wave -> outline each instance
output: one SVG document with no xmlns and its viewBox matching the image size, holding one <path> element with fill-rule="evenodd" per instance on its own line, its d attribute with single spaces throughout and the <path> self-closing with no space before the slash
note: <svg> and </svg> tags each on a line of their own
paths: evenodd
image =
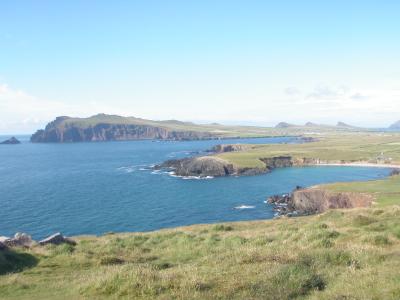
<svg viewBox="0 0 400 300">
<path fill-rule="evenodd" d="M 204 176 L 206 177 L 202 176 L 204 177 L 196 176 L 177 176 L 175 177 L 180 177 L 185 180 L 203 180 L 212 179 L 215 177 L 211 176 Z"/>
<path fill-rule="evenodd" d="M 255 207 L 256 206 L 245 205 L 242 205 L 238 206 L 234 207 L 234 208 L 239 210 L 248 209 L 254 209 Z"/>
<path fill-rule="evenodd" d="M 127 173 L 131 173 L 135 171 L 148 171 L 152 170 L 152 165 L 139 164 L 141 165 L 136 165 L 126 166 L 118 167 L 117 170 L 120 171 Z"/>
</svg>

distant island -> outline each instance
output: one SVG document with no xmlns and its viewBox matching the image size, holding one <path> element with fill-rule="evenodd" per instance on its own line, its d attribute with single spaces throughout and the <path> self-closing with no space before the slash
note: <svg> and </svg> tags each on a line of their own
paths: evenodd
<svg viewBox="0 0 400 300">
<path fill-rule="evenodd" d="M 219 136 L 217 133 L 212 133 L 201 127 L 192 123 L 173 120 L 161 121 L 154 121 L 132 117 L 123 117 L 114 115 L 99 114 L 88 118 L 72 118 L 66 116 L 58 117 L 47 125 L 44 130 L 39 130 L 31 136 L 31 142 L 39 143 L 54 142 L 58 143 L 69 142 L 113 141 L 126 140 L 149 139 L 176 140 L 194 140 L 210 138 L 215 138 Z"/>
<path fill-rule="evenodd" d="M 5 145 L 11 145 L 20 144 L 21 142 L 17 139 L 15 137 L 11 137 L 11 138 L 6 140 L 2 142 L 0 142 L 0 144 Z"/>
</svg>

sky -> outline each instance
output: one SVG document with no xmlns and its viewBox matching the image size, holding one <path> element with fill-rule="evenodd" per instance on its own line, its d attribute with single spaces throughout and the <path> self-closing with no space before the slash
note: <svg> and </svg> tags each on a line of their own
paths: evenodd
<svg viewBox="0 0 400 300">
<path fill-rule="evenodd" d="M 87 1 L 2 0 L 0 4 L 0 133 L 32 133 L 56 117 L 62 115 L 85 117 L 99 113 L 115 114 L 153 119 L 175 119 L 187 121 L 271 126 L 281 121 L 299 124 L 307 122 L 334 124 L 339 121 L 366 127 L 386 127 L 400 119 L 400 1 L 339 0 L 329 1 L 296 0 L 268 1 L 205 0 L 199 1 L 176 0 L 116 1 Z"/>
</svg>

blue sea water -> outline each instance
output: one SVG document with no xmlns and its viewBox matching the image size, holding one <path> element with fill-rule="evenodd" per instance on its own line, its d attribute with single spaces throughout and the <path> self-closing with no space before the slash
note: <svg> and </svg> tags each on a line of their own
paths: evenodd
<svg viewBox="0 0 400 300">
<path fill-rule="evenodd" d="M 389 169 L 354 167 L 311 167 L 278 169 L 269 174 L 247 177 L 231 177 L 202 180 L 186 180 L 150 170 L 148 166 L 168 159 L 189 156 L 199 151 L 203 151 L 222 142 L 217 140 L 173 142 L 169 141 L 145 141 L 51 144 L 33 144 L 28 142 L 29 137 L 21 136 L 23 143 L 19 145 L 0 145 L 0 235 L 11 235 L 19 231 L 28 233 L 37 239 L 58 231 L 68 235 L 91 234 L 100 234 L 108 232 L 145 231 L 191 224 L 273 218 L 274 213 L 272 207 L 264 202 L 269 195 L 289 192 L 297 185 L 304 186 L 339 181 L 369 180 L 388 176 Z M 222 143 L 275 143 L 292 142 L 294 138 L 275 138 L 226 140 Z M 0 140 L 5 140 L 7 136 L 1 136 Z"/>
</svg>

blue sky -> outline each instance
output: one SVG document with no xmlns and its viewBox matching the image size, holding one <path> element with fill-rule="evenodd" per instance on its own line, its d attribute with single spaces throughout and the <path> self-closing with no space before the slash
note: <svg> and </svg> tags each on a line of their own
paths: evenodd
<svg viewBox="0 0 400 300">
<path fill-rule="evenodd" d="M 339 120 L 362 126 L 386 126 L 400 118 L 400 1 L 145 1 L 5 1 L 0 2 L 0 133 L 32 132 L 58 115 L 87 116 L 101 112 L 157 119 L 177 119 L 193 121 L 271 125 L 283 120 L 296 123 L 312 122 L 335 123 Z"/>
</svg>

